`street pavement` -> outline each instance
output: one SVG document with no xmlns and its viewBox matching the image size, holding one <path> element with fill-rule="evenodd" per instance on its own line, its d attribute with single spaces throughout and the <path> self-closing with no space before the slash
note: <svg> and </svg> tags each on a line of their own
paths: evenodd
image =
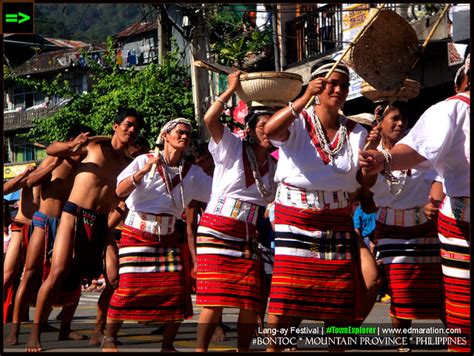
<svg viewBox="0 0 474 356">
<path fill-rule="evenodd" d="M 123 344 L 119 346 L 120 352 L 131 352 L 135 353 L 148 352 L 158 352 L 161 348 L 162 335 L 154 333 L 160 325 L 154 325 L 131 322 L 124 322 L 119 335 L 119 341 Z M 96 305 L 100 292 L 83 292 L 74 320 L 73 329 L 89 337 L 93 330 L 96 312 Z M 90 345 L 89 340 L 77 341 L 57 341 L 57 332 L 47 332 L 42 334 L 42 345 L 46 352 L 101 352 L 100 347 Z M 309 327 L 297 336 L 297 351 L 304 352 L 327 352 L 327 344 L 325 345 L 319 332 L 314 334 L 318 327 L 322 329 L 322 322 L 310 322 L 304 320 L 301 325 Z M 196 345 L 197 322 L 201 308 L 194 306 L 195 298 L 193 294 L 194 317 L 182 323 L 175 342 L 176 349 L 180 352 L 194 352 Z M 227 340 L 219 342 L 212 342 L 209 348 L 209 352 L 232 352 L 236 350 L 236 323 L 238 316 L 238 309 L 226 308 L 223 314 L 223 322 L 229 329 L 226 334 Z M 390 303 L 377 302 L 362 326 L 390 327 L 389 310 Z M 21 352 L 25 350 L 25 344 L 32 325 L 31 322 L 25 322 L 22 327 L 18 346 L 4 346 L 4 353 L 10 353 Z M 348 346 L 347 352 L 397 352 L 397 347 L 392 344 L 388 347 L 384 341 L 383 345 L 371 346 L 357 348 Z M 447 352 L 446 345 L 436 345 L 426 346 L 418 345 L 412 346 L 412 352 Z M 264 352 L 267 340 L 263 334 L 259 333 L 253 341 L 251 351 Z M 414 321 L 413 326 L 423 328 L 432 326 L 440 328 L 443 326 L 440 321 L 434 320 Z M 59 322 L 55 317 L 61 309 L 54 309 L 50 317 L 51 326 L 59 327 Z M 372 336 L 366 340 L 379 341 L 387 338 Z M 4 340 L 9 329 L 9 323 L 4 328 Z M 30 308 L 30 320 L 33 320 L 34 308 Z M 281 338 L 281 342 L 288 343 L 290 339 L 289 337 Z M 421 343 L 427 344 L 429 340 Z"/>
</svg>

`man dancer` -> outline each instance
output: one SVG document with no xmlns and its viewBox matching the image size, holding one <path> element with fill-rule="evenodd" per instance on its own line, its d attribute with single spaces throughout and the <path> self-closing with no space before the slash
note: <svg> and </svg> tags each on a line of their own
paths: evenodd
<svg viewBox="0 0 474 356">
<path fill-rule="evenodd" d="M 80 284 L 81 277 L 97 278 L 102 272 L 103 264 L 103 251 L 108 228 L 107 219 L 109 212 L 116 206 L 118 199 L 115 193 L 116 177 L 130 161 L 126 154 L 127 147 L 135 138 L 143 122 L 141 116 L 133 109 L 120 110 L 113 125 L 114 133 L 110 140 L 89 140 L 88 134 L 82 134 L 72 143 L 56 142 L 49 146 L 46 151 L 49 156 L 68 157 L 76 155 L 86 155 L 78 167 L 71 193 L 64 207 L 54 246 L 50 273 L 40 289 L 38 294 L 33 327 L 25 351 L 34 352 L 42 351 L 40 340 L 40 324 L 55 301 L 55 297 L 60 286 L 72 288 Z"/>
<path fill-rule="evenodd" d="M 82 156 L 63 158 L 47 156 L 36 170 L 28 176 L 27 186 L 40 186 L 40 201 L 39 208 L 32 217 L 33 231 L 28 245 L 24 270 L 20 285 L 16 294 L 13 318 L 9 336 L 6 340 L 5 345 L 17 345 L 21 322 L 21 316 L 28 311 L 28 306 L 35 303 L 36 295 L 41 283 L 48 276 L 51 260 L 52 249 L 62 209 L 71 191 L 77 167 Z M 70 325 L 80 297 L 80 288 L 70 291 L 61 291 L 61 299 L 58 304 L 63 305 L 64 314 L 59 335 L 59 340 L 69 339 L 82 340 L 84 336 L 71 331 Z M 67 137 L 68 141 L 73 142 L 76 137 L 82 133 L 87 132 L 91 133 L 93 129 L 80 125 L 74 125 L 68 130 Z M 46 313 L 44 323 L 49 316 Z"/>
</svg>

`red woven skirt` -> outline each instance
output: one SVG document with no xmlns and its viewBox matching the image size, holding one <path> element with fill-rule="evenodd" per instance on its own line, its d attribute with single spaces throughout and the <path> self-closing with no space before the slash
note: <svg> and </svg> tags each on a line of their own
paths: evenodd
<svg viewBox="0 0 474 356">
<path fill-rule="evenodd" d="M 188 312 L 188 292 L 186 287 L 185 274 L 180 249 L 176 243 L 174 247 L 164 240 L 168 240 L 166 235 L 159 237 L 124 225 L 122 232 L 119 253 L 119 271 L 120 275 L 119 286 L 112 296 L 108 313 L 109 319 L 142 321 L 149 322 L 162 322 L 182 320 L 193 314 Z"/>
<path fill-rule="evenodd" d="M 431 222 L 413 226 L 396 226 L 383 224 L 377 221 L 376 230 L 376 235 L 381 256 L 386 274 L 391 301 L 390 314 L 400 319 L 440 319 L 442 308 L 442 283 L 440 247 L 435 227 Z"/>
<path fill-rule="evenodd" d="M 197 280 L 196 305 L 205 306 L 229 307 L 253 310 L 260 313 L 262 308 L 261 279 L 260 280 L 261 265 L 257 242 L 257 230 L 255 225 L 232 218 L 205 213 L 202 217 L 198 230 L 197 245 Z"/>
<path fill-rule="evenodd" d="M 357 256 L 353 234 L 353 228 L 350 208 L 313 211 L 275 204 L 275 227 L 276 231 L 275 250 L 275 256 L 268 311 L 269 314 L 284 315 L 314 320 L 339 320 L 352 321 L 362 319 L 357 313 L 360 300 L 356 291 L 360 278 L 356 266 Z"/>
<path fill-rule="evenodd" d="M 438 221 L 438 230 L 441 243 L 441 253 L 443 274 L 445 291 L 446 317 L 448 328 L 461 328 L 461 335 L 466 341 L 466 345 L 448 345 L 448 351 L 466 352 L 470 352 L 470 301 L 471 297 L 470 288 L 470 253 L 469 249 L 470 243 L 470 223 L 454 219 L 444 215 L 440 211 Z"/>
</svg>

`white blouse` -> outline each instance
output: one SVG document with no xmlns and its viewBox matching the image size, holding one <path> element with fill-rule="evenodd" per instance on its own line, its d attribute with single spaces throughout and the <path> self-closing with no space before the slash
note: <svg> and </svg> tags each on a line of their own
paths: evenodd
<svg viewBox="0 0 474 356">
<path fill-rule="evenodd" d="M 290 135 L 288 140 L 283 142 L 272 140 L 272 144 L 280 148 L 279 159 L 276 174 L 276 181 L 307 189 L 327 191 L 338 191 L 353 192 L 360 186 L 356 179 L 356 174 L 359 167 L 358 159 L 359 151 L 364 145 L 369 132 L 357 123 L 349 134 L 349 141 L 351 148 L 351 153 L 347 148 L 347 142 L 342 150 L 333 161 L 325 164 L 321 158 L 312 141 L 307 129 L 307 124 L 301 113 L 289 127 Z M 344 118 L 347 124 L 348 119 Z"/>
<path fill-rule="evenodd" d="M 183 181 L 179 181 L 179 174 L 177 170 L 165 166 L 171 180 L 175 182 L 172 191 L 172 196 L 168 191 L 165 182 L 157 168 L 153 179 L 149 180 L 149 173 L 146 174 L 142 180 L 132 192 L 125 201 L 128 208 L 131 210 L 155 214 L 171 214 L 180 219 L 184 211 L 180 187 L 183 186 L 184 205 L 185 207 L 193 200 L 208 202 L 210 197 L 212 178 L 207 175 L 199 166 L 188 163 L 182 166 L 190 165 L 189 170 L 183 169 Z M 121 172 L 117 178 L 117 185 L 123 180 L 142 168 L 149 159 L 148 153 L 137 157 Z"/>
<path fill-rule="evenodd" d="M 241 138 L 232 132 L 225 126 L 221 141 L 217 144 L 212 138 L 209 143 L 209 150 L 213 157 L 215 164 L 212 186 L 212 191 L 210 205 L 214 205 L 220 197 L 225 196 L 263 206 L 268 205 L 258 191 L 251 171 L 249 166 L 243 164 L 246 159 L 244 149 L 244 144 Z M 270 186 L 268 170 L 262 177 L 264 185 L 268 190 Z"/>
<path fill-rule="evenodd" d="M 431 106 L 420 118 L 408 134 L 396 144 L 406 144 L 428 160 L 417 165 L 421 167 L 427 167 L 431 165 L 443 179 L 445 191 L 448 196 L 459 197 L 470 197 L 470 105 L 459 99 L 449 99 Z M 469 94 L 464 93 L 459 95 L 469 98 Z"/>
</svg>

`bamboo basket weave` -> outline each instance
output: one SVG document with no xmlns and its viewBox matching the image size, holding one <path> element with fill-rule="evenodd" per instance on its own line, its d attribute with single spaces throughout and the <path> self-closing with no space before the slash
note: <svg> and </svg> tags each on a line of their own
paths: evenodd
<svg viewBox="0 0 474 356">
<path fill-rule="evenodd" d="M 295 73 L 283 72 L 255 72 L 240 74 L 240 85 L 237 87 L 236 92 L 240 99 L 246 102 L 248 106 L 257 106 L 261 105 L 270 107 L 285 106 L 290 101 L 294 99 L 301 91 L 303 81 L 301 76 Z"/>
<path fill-rule="evenodd" d="M 348 52 L 343 61 L 352 68 L 356 73 L 377 90 L 386 91 L 397 89 L 404 85 L 404 81 L 410 73 L 412 65 L 419 53 L 418 39 L 415 31 L 410 24 L 395 12 L 388 9 L 382 9 L 373 22 L 366 28 L 357 41 Z M 377 9 L 371 9 L 367 18 L 366 22 L 372 17 Z"/>
<path fill-rule="evenodd" d="M 420 83 L 414 80 L 407 79 L 401 89 L 383 90 L 378 90 L 365 81 L 361 85 L 361 93 L 362 95 L 375 103 L 379 102 L 402 101 L 407 101 L 415 97 L 419 94 L 420 87 Z"/>
</svg>

